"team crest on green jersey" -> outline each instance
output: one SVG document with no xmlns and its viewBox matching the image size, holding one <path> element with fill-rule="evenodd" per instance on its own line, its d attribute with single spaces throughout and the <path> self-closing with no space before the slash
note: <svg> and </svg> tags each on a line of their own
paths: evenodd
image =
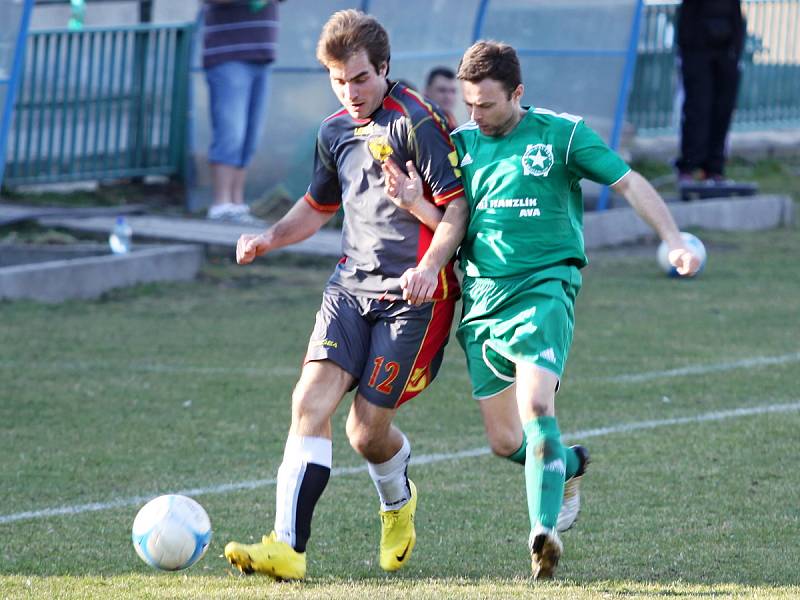
<svg viewBox="0 0 800 600">
<path fill-rule="evenodd" d="M 528 144 L 525 152 L 522 158 L 523 174 L 537 176 L 547 176 L 554 163 L 554 159 L 552 149 L 552 144 L 546 144 L 541 143 L 537 144 Z"/>
</svg>

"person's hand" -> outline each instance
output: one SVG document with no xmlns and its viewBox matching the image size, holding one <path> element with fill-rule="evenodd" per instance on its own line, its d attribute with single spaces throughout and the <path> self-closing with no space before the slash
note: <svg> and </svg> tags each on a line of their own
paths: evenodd
<svg viewBox="0 0 800 600">
<path fill-rule="evenodd" d="M 391 158 L 382 163 L 382 167 L 385 177 L 385 190 L 390 199 L 399 207 L 410 211 L 417 202 L 423 199 L 423 186 L 422 181 L 417 172 L 412 161 L 407 161 L 406 166 L 408 173 L 404 172 Z"/>
<path fill-rule="evenodd" d="M 668 254 L 668 259 L 671 265 L 675 267 L 679 275 L 691 277 L 695 275 L 700 268 L 701 264 L 700 258 L 685 247 L 679 247 L 671 250 Z"/>
<path fill-rule="evenodd" d="M 403 299 L 414 305 L 421 304 L 432 299 L 438 285 L 439 279 L 439 275 L 438 271 L 417 266 L 407 269 L 400 278 L 400 285 L 403 292 Z"/>
<path fill-rule="evenodd" d="M 268 250 L 268 245 L 266 240 L 262 234 L 242 234 L 237 242 L 236 253 L 236 259 L 238 264 L 249 264 L 258 256 L 262 255 Z"/>
</svg>

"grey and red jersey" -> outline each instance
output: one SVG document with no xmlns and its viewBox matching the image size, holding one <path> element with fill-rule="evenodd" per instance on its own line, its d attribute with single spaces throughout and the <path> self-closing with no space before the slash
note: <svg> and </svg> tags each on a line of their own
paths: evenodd
<svg viewBox="0 0 800 600">
<path fill-rule="evenodd" d="M 312 181 L 305 196 L 306 201 L 315 209 L 326 212 L 335 212 L 343 205 L 342 258 L 328 282 L 358 295 L 376 298 L 401 297 L 400 277 L 406 269 L 416 266 L 431 243 L 433 232 L 407 211 L 395 205 L 386 194 L 381 164 L 390 157 L 405 170 L 405 161 L 412 160 L 424 183 L 425 197 L 440 208 L 463 194 L 463 186 L 454 171 L 456 157 L 444 118 L 423 97 L 399 83 L 389 82 L 389 90 L 380 107 L 367 119 L 354 119 L 343 108 L 323 121 L 318 132 Z M 440 273 L 435 299 L 458 296 L 459 289 L 451 261 Z"/>
</svg>

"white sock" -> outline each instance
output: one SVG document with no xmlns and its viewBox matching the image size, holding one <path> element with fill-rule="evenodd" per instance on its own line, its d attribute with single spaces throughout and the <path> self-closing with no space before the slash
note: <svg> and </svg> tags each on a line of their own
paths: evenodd
<svg viewBox="0 0 800 600">
<path fill-rule="evenodd" d="M 403 434 L 403 444 L 400 450 L 389 460 L 381 464 L 368 463 L 368 470 L 380 497 L 382 511 L 397 510 L 410 500 L 410 489 L 407 477 L 407 469 L 410 459 L 410 444 L 407 438 Z"/>
<path fill-rule="evenodd" d="M 301 436 L 290 434 L 287 439 L 284 452 L 283 460 L 279 468 L 276 485 L 276 509 L 274 530 L 279 541 L 283 541 L 294 547 L 297 542 L 297 513 L 298 497 L 305 473 L 307 465 L 311 463 L 330 469 L 332 464 L 332 441 L 326 438 L 306 436 Z"/>
</svg>

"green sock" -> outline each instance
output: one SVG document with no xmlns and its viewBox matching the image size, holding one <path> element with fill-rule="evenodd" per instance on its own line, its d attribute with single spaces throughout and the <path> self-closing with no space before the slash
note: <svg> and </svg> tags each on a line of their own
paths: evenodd
<svg viewBox="0 0 800 600">
<path fill-rule="evenodd" d="M 505 458 L 511 461 L 521 465 L 525 465 L 526 459 L 526 448 L 527 438 L 525 433 L 523 430 L 523 438 L 521 446 L 513 453 Z"/>
<path fill-rule="evenodd" d="M 575 476 L 579 469 L 580 463 L 578 456 L 574 449 L 570 447 L 564 447 L 565 453 L 565 462 L 566 464 L 565 481 Z"/>
<path fill-rule="evenodd" d="M 565 477 L 565 454 L 556 417 L 537 417 L 523 426 L 527 437 L 525 474 L 529 513 L 532 530 L 538 523 L 547 528 L 555 529 L 562 502 Z"/>
<path fill-rule="evenodd" d="M 566 467 L 565 480 L 568 480 L 575 476 L 578 471 L 580 465 L 580 461 L 576 452 L 572 447 L 564 447 L 565 453 L 565 459 Z M 524 466 L 525 465 L 527 436 L 523 430 L 523 440 L 521 446 L 513 453 L 505 458 L 511 461 Z"/>
</svg>

